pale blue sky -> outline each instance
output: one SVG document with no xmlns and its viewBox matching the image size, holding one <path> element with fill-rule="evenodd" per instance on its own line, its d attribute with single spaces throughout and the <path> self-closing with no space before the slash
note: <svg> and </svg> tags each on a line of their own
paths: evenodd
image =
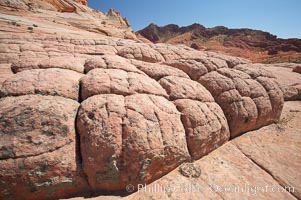
<svg viewBox="0 0 301 200">
<path fill-rule="evenodd" d="M 184 0 L 100 0 L 89 0 L 89 6 L 95 9 L 107 12 L 110 7 L 120 11 L 123 17 L 127 17 L 131 24 L 133 30 L 137 31 L 152 23 L 162 26 L 172 23 L 184 26 L 194 23 L 199 23 L 207 27 L 212 27 L 222 25 L 231 28 L 249 28 L 267 31 L 282 38 L 301 38 L 301 0 Z"/>
</svg>

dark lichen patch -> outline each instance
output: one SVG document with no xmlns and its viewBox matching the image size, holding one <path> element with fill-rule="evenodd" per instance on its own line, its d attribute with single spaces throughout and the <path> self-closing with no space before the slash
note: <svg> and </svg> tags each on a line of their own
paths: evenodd
<svg viewBox="0 0 301 200">
<path fill-rule="evenodd" d="M 19 115 L 15 117 L 14 118 L 15 122 L 18 126 L 23 127 L 25 126 L 25 122 L 27 118 L 28 120 L 28 116 L 25 114 L 21 114 L 23 115 Z"/>
<path fill-rule="evenodd" d="M 1 161 L 3 159 L 15 158 L 16 156 L 16 154 L 13 148 L 14 147 L 8 146 L 2 146 L 0 150 L 0 157 Z"/>
<path fill-rule="evenodd" d="M 42 121 L 41 124 L 43 126 L 47 126 L 51 125 L 51 122 L 47 121 Z"/>
<path fill-rule="evenodd" d="M 67 136 L 70 131 L 69 127 L 65 125 L 63 125 L 61 129 L 61 135 L 66 136 Z"/>
<path fill-rule="evenodd" d="M 47 175 L 46 174 L 46 172 L 48 165 L 47 161 L 44 161 L 40 166 L 39 168 L 35 168 L 35 169 L 29 171 L 28 174 L 31 176 L 38 177 Z"/>
<path fill-rule="evenodd" d="M 111 183 L 112 184 L 118 185 L 119 183 L 119 178 L 120 172 L 116 165 L 116 161 L 117 160 L 113 159 L 108 163 L 107 164 L 104 172 L 96 172 L 96 180 L 98 183 L 107 182 Z"/>
<path fill-rule="evenodd" d="M 78 93 L 79 91 L 80 87 L 79 89 L 79 84 L 78 83 L 74 83 L 72 86 Z"/>
<path fill-rule="evenodd" d="M 200 166 L 198 166 L 193 163 L 185 163 L 180 166 L 179 171 L 183 176 L 190 178 L 196 178 L 200 177 L 201 173 L 201 169 L 198 167 Z"/>
<path fill-rule="evenodd" d="M 32 181 L 27 184 L 27 185 L 29 189 L 29 190 L 31 193 L 35 193 L 38 192 L 38 188 L 36 187 L 35 186 L 34 181 L 33 183 Z"/>
<path fill-rule="evenodd" d="M 13 118 L 14 122 L 17 126 L 23 130 L 25 130 L 30 127 L 32 126 L 30 125 L 35 123 L 35 122 L 32 116 L 32 113 L 30 109 L 24 109 L 26 110 L 22 110 L 22 112 L 18 115 L 17 115 Z M 30 129 L 29 131 L 31 131 Z"/>
<path fill-rule="evenodd" d="M 40 132 L 44 135 L 49 136 L 54 136 L 54 132 L 51 130 L 43 130 Z"/>
<path fill-rule="evenodd" d="M 42 180 L 35 182 L 32 181 L 28 183 L 28 186 L 31 192 L 34 193 L 38 192 L 45 189 L 50 192 L 57 187 L 62 187 L 62 186 L 67 184 L 68 185 L 73 184 L 73 179 L 68 177 L 63 177 L 55 176 L 57 177 L 53 177 Z"/>
<path fill-rule="evenodd" d="M 14 200 L 14 196 L 12 192 L 6 191 L 4 192 L 3 193 L 3 200 Z"/>
<path fill-rule="evenodd" d="M 32 169 L 34 170 L 30 170 L 28 173 L 29 176 L 33 176 L 36 177 L 41 176 L 45 176 L 45 172 L 44 172 L 39 169 Z"/>
<path fill-rule="evenodd" d="M 69 118 L 68 117 L 66 114 L 63 114 L 63 119 L 66 121 L 68 121 Z"/>
<path fill-rule="evenodd" d="M 0 121 L 2 127 L 7 128 L 11 127 L 11 125 L 12 125 L 10 120 L 8 119 L 1 119 L 1 123 Z M 5 131 L 2 130 L 2 132 L 0 129 L 0 133 Z"/>
<path fill-rule="evenodd" d="M 9 94 L 6 90 L 1 88 L 0 91 L 0 98 L 8 96 Z"/>
<path fill-rule="evenodd" d="M 146 175 L 147 169 L 151 166 L 152 162 L 152 161 L 153 160 L 148 158 L 144 160 L 143 163 L 142 167 L 139 173 L 139 180 L 144 180 L 144 179 Z"/>
<path fill-rule="evenodd" d="M 31 114 L 33 109 L 34 108 L 28 107 L 26 107 L 23 113 L 29 115 L 27 114 Z"/>
<path fill-rule="evenodd" d="M 42 121 L 41 124 L 42 128 L 41 129 L 41 134 L 49 136 L 53 136 L 60 135 L 64 137 L 68 136 L 70 132 L 70 128 L 66 125 L 59 123 L 61 122 L 55 121 L 49 121 L 45 120 L 47 121 Z"/>
</svg>

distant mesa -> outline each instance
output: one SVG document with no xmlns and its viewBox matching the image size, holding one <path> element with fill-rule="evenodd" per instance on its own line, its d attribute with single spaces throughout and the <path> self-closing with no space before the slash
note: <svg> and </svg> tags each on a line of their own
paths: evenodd
<svg viewBox="0 0 301 200">
<path fill-rule="evenodd" d="M 232 29 L 222 26 L 218 26 L 211 28 L 207 28 L 202 25 L 197 23 L 187 26 L 181 27 L 175 24 L 171 24 L 160 27 L 153 23 L 150 24 L 150 25 L 136 33 L 140 38 L 143 37 L 154 43 L 184 44 L 198 50 L 203 50 L 221 52 L 229 55 L 247 58 L 255 62 L 271 63 L 288 62 L 292 62 L 301 63 L 301 39 L 283 39 L 264 31 L 248 29 L 244 28 L 240 29 Z"/>
</svg>

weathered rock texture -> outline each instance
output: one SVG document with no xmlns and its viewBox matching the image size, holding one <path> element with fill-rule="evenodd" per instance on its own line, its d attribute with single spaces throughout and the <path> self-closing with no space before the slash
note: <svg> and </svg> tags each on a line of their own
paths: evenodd
<svg viewBox="0 0 301 200">
<path fill-rule="evenodd" d="M 294 191 L 290 191 L 297 199 L 301 199 L 301 187 L 300 183 L 301 175 L 300 169 L 301 167 L 300 158 L 301 160 L 300 147 L 301 143 L 300 138 L 300 131 L 301 103 L 300 102 L 289 102 L 285 103 L 284 111 L 278 124 L 274 124 L 260 129 L 256 131 L 252 131 L 243 136 L 233 141 L 236 146 L 250 159 L 259 166 L 266 171 L 283 187 L 290 186 L 294 186 Z"/>
<path fill-rule="evenodd" d="M 201 158 L 228 141 L 232 137 L 277 121 L 281 112 L 283 103 L 283 95 L 275 78 L 264 70 L 250 64 L 245 60 L 212 53 L 200 52 L 181 46 L 143 44 L 133 41 L 114 38 L 87 39 L 32 35 L 26 37 L 17 35 L 2 35 L 2 63 L 10 63 L 14 74 L 9 76 L 1 85 L 2 106 L 8 106 L 6 113 L 1 114 L 1 120 L 11 133 L 25 132 L 16 126 L 7 124 L 7 117 L 11 116 L 15 123 L 28 127 L 30 135 L 34 141 L 40 138 L 38 147 L 44 152 L 27 155 L 26 150 L 31 151 L 34 146 L 24 146 L 2 147 L 4 168 L 11 157 L 6 156 L 22 156 L 13 159 L 39 158 L 40 154 L 59 154 L 63 148 L 55 145 L 64 145 L 64 140 L 56 138 L 59 127 L 58 122 L 45 111 L 40 110 L 49 104 L 49 111 L 59 114 L 63 108 L 67 111 L 68 105 L 51 106 L 46 98 L 58 98 L 68 102 L 82 101 L 76 120 L 74 114 L 71 123 L 61 130 L 76 130 L 79 138 L 77 143 L 74 131 L 72 138 L 72 149 L 77 145 L 81 152 L 71 151 L 80 158 L 71 160 L 63 166 L 72 169 L 67 176 L 63 167 L 61 174 L 53 176 L 64 182 L 66 176 L 80 181 L 70 185 L 66 195 L 73 196 L 79 193 L 107 191 L 123 191 L 127 184 L 149 183 L 163 176 L 184 162 Z M 61 185 L 51 183 L 52 175 L 36 176 L 32 182 L 48 185 L 44 189 L 51 190 L 59 197 L 65 197 L 60 192 Z M 39 128 L 26 116 L 39 116 L 40 124 L 54 127 L 45 129 L 46 135 L 41 132 L 36 132 Z M 8 192 L 4 186 L 0 189 L 6 194 L 18 198 L 20 193 L 13 192 L 23 185 L 21 181 L 16 187 L 10 186 Z M 24 186 L 24 190 L 29 198 L 48 198 L 43 189 L 40 193 L 32 192 Z M 32 177 L 15 165 L 15 177 L 19 172 L 27 184 Z M 16 141 L 26 142 L 29 137 L 25 134 L 14 136 Z M 35 99 L 41 100 L 41 108 L 33 109 Z M 11 175 L 2 173 L 3 180 L 14 181 Z M 31 109 L 17 113 L 13 110 L 19 107 Z M 52 164 L 53 168 L 60 168 L 61 163 Z M 61 121 L 68 117 L 69 112 L 62 115 Z M 8 140 L 5 132 L 3 130 L 3 141 Z M 29 163 L 30 171 L 36 167 Z M 50 148 L 43 148 L 50 143 Z M 77 107 L 71 112 L 76 112 Z M 26 118 L 24 122 L 19 120 Z"/>
<path fill-rule="evenodd" d="M 284 63 L 280 64 L 262 65 L 260 66 L 265 69 L 271 73 L 276 77 L 278 82 L 279 82 L 281 90 L 283 91 L 284 97 L 286 101 L 301 100 L 301 76 L 296 69 L 300 68 L 300 65 L 291 63 Z"/>
<path fill-rule="evenodd" d="M 0 135 L 1 139 L 0 144 L 0 177 L 1 199 L 52 199 L 64 197 L 69 197 L 78 194 L 83 194 L 89 190 L 88 184 L 83 173 L 81 171 L 76 144 L 76 137 L 74 123 L 79 104 L 75 101 L 60 97 L 33 95 L 26 95 L 18 97 L 8 97 L 0 100 Z"/>
<path fill-rule="evenodd" d="M 13 76 L 13 73 L 11 69 L 11 64 L 0 64 L 0 84 L 1 86 L 3 82 L 7 79 Z"/>
<path fill-rule="evenodd" d="M 137 200 L 135 199 L 168 199 L 172 200 L 183 199 L 267 199 L 289 199 L 293 200 L 300 199 L 300 181 L 301 177 L 300 170 L 300 145 L 301 140 L 299 135 L 301 111 L 301 104 L 298 100 L 294 102 L 285 102 L 283 112 L 279 123 L 267 126 L 258 130 L 250 132 L 229 142 L 201 159 L 192 163 L 184 163 L 167 175 L 143 188 L 133 194 L 126 197 L 102 196 L 90 199 L 92 200 L 115 199 Z M 83 200 L 83 198 L 76 198 L 73 200 Z"/>
<path fill-rule="evenodd" d="M 14 73 L 16 73 L 27 70 L 36 69 L 42 69 L 55 68 L 72 70 L 81 73 L 85 72 L 84 71 L 84 67 L 85 59 L 79 58 L 75 58 L 64 56 L 47 58 L 47 55 L 45 58 L 47 59 L 41 59 L 40 56 L 32 57 L 27 58 L 27 57 L 21 60 L 15 61 L 13 62 L 11 67 Z"/>
<path fill-rule="evenodd" d="M 275 77 L 271 75 L 257 65 L 247 64 L 237 64 L 232 61 L 214 58 L 203 59 L 201 57 L 197 59 L 183 59 L 166 61 L 165 64 L 175 67 L 184 71 L 194 80 L 200 83 L 209 90 L 215 99 L 215 100 L 221 107 L 227 118 L 232 138 L 242 133 L 271 123 L 278 119 L 281 112 L 280 111 L 283 105 L 283 94 L 279 87 Z"/>
<path fill-rule="evenodd" d="M 159 44 L 147 44 L 132 40 L 120 39 L 125 37 L 124 32 L 113 24 L 120 18 L 120 14 L 112 9 L 108 14 L 108 18 L 100 19 L 114 23 L 109 26 L 117 27 L 115 37 L 108 37 L 98 33 L 88 33 L 85 27 L 87 21 L 81 21 L 82 29 L 66 26 L 56 26 L 57 35 L 53 35 L 48 21 L 37 17 L 42 14 L 34 12 L 37 7 L 32 4 L 32 12 L 12 5 L 27 5 L 25 1 L 13 1 L 11 6 L 0 4 L 6 14 L 1 14 L 4 20 L 10 21 L 2 28 L 7 31 L 0 34 L 0 58 L 1 68 L 7 75 L 1 76 L 0 95 L 0 199 L 54 199 L 93 193 L 106 192 L 110 194 L 116 192 L 124 192 L 127 184 L 132 184 L 136 187 L 138 183 L 150 183 L 165 175 L 183 163 L 201 158 L 228 141 L 230 138 L 278 121 L 283 105 L 283 94 L 275 77 L 259 66 L 250 64 L 248 60 L 207 52 L 197 51 L 188 47 Z M 46 17 L 51 18 L 55 14 L 70 19 L 74 17 L 87 16 L 91 10 L 83 5 L 71 2 L 75 5 L 88 11 L 76 10 L 77 14 L 73 13 L 59 13 L 42 6 L 38 9 Z M 263 176 L 249 182 L 275 183 L 247 161 L 242 165 L 253 169 L 252 174 L 242 170 L 241 174 L 250 177 L 257 173 Z M 19 19 L 31 23 L 42 20 L 32 31 L 25 31 L 23 25 L 17 26 L 14 22 Z M 26 14 L 22 18 L 9 9 L 16 9 Z M 229 148 L 233 154 L 239 152 L 233 146 L 229 145 L 223 149 Z M 229 166 L 239 167 L 239 157 L 234 164 Z M 224 160 L 231 159 L 232 154 L 226 154 Z M 212 164 L 208 160 L 207 169 Z M 219 169 L 212 167 L 211 172 Z M 214 193 L 207 194 L 215 197 Z"/>
<path fill-rule="evenodd" d="M 211 94 L 200 84 L 194 81 L 184 78 L 169 76 L 161 79 L 159 82 L 169 95 L 169 99 L 174 100 L 174 103 L 182 114 L 181 119 L 185 129 L 188 146 L 191 155 L 193 159 L 198 159 L 210 152 L 224 143 L 229 139 L 229 132 L 227 122 L 220 107 L 215 103 Z"/>
<path fill-rule="evenodd" d="M 53 68 L 51 69 L 38 69 L 23 71 L 8 79 L 3 83 L 0 93 L 0 97 L 9 96 L 19 96 L 29 94 L 39 94 L 46 95 L 61 96 L 72 99 L 77 100 L 79 93 L 79 80 L 83 75 L 73 71 Z"/>
<path fill-rule="evenodd" d="M 138 93 L 151 94 L 167 97 L 165 90 L 161 87 L 159 83 L 145 75 L 133 72 L 127 72 L 122 70 L 116 69 L 95 69 L 90 71 L 86 76 L 82 78 L 81 83 L 81 98 L 86 99 L 91 96 L 99 94 L 108 94 L 113 93 L 111 94 L 129 95 Z"/>
<path fill-rule="evenodd" d="M 300 181 L 301 175 L 299 170 L 301 166 L 299 161 L 300 159 L 300 138 L 299 133 L 300 125 L 299 120 L 301 116 L 301 106 L 300 102 L 285 102 L 284 111 L 281 117 L 280 123 L 276 125 L 271 125 L 248 133 L 224 145 L 207 156 L 197 161 L 190 165 L 190 170 L 186 170 L 186 163 L 159 180 L 154 182 L 138 192 L 125 199 L 180 199 L 184 198 L 197 199 L 239 199 L 243 198 L 250 199 L 256 198 L 265 199 L 300 199 Z M 191 177 L 198 170 L 202 172 L 197 176 Z M 186 177 L 188 172 L 192 172 L 190 177 Z M 96 198 L 92 200 L 98 200 L 102 198 Z"/>
<path fill-rule="evenodd" d="M 67 126 L 69 131 L 76 126 L 79 134 L 80 155 L 83 168 L 74 160 L 65 166 L 77 169 L 70 172 L 70 176 L 85 178 L 93 192 L 106 191 L 124 191 L 125 186 L 130 183 L 149 183 L 161 177 L 185 161 L 202 157 L 229 140 L 230 135 L 234 137 L 247 131 L 270 124 L 278 119 L 283 105 L 283 96 L 275 79 L 262 69 L 257 68 L 241 59 L 203 52 L 180 46 L 139 44 L 138 42 L 113 38 L 89 39 L 78 39 L 48 36 L 32 36 L 2 35 L 2 63 L 12 63 L 12 69 L 16 73 L 2 83 L 1 94 L 3 103 L 31 94 L 28 101 L 32 101 L 38 97 L 51 96 L 82 101 L 76 121 Z M 2 115 L 3 123 L 9 114 L 19 124 L 19 118 L 24 118 L 24 114 L 31 115 L 48 116 L 47 112 L 33 109 L 18 114 L 12 111 L 14 107 L 20 107 L 18 103 L 9 103 L 8 114 Z M 42 136 L 40 143 L 54 142 L 48 152 L 54 153 L 58 152 L 57 146 L 65 140 L 48 140 Z M 89 192 L 84 183 L 79 190 L 71 187 L 69 194 L 74 196 L 78 191 Z M 2 147 L 4 154 L 19 154 L 16 148 Z M 57 127 L 56 123 L 40 117 L 41 124 L 49 124 Z M 28 198 L 43 197 L 47 198 L 46 194 L 37 195 L 28 191 Z M 7 125 L 12 133 L 19 133 L 18 127 Z M 58 107 L 51 105 L 51 112 L 59 112 Z M 38 128 L 28 121 L 24 121 L 34 130 Z M 42 176 L 38 176 L 36 182 L 45 182 Z M 3 174 L 5 180 L 11 180 L 10 176 Z M 12 185 L 11 193 L 18 195 L 15 190 Z M 50 183 L 46 188 L 58 187 Z M 21 148 L 20 153 L 25 153 L 27 149 Z M 61 196 L 58 189 L 55 195 Z M 56 131 L 48 130 L 50 135 Z M 46 100 L 40 100 L 47 105 Z M 11 157 L 5 157 L 3 162 Z M 66 175 L 60 175 L 61 180 Z M 22 176 L 27 176 L 21 171 Z"/>
<path fill-rule="evenodd" d="M 176 167 L 181 163 L 189 158 L 185 136 L 185 132 L 180 120 L 180 114 L 172 103 L 167 101 L 165 98 L 151 95 L 138 94 L 125 97 L 114 95 L 102 95 L 92 97 L 83 102 L 79 112 L 77 125 L 81 140 L 81 147 L 83 154 L 83 159 L 84 169 L 87 173 L 90 184 L 95 191 L 100 190 L 123 190 L 128 183 L 147 183 L 160 177 Z"/>
</svg>

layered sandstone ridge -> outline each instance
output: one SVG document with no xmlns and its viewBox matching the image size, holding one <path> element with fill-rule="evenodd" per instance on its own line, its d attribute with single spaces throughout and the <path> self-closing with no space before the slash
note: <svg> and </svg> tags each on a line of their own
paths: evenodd
<svg viewBox="0 0 301 200">
<path fill-rule="evenodd" d="M 87 0 L 41 0 L 48 3 L 52 5 L 57 11 L 62 12 L 74 12 L 78 9 L 76 8 L 81 8 L 76 3 L 87 6 L 88 3 Z"/>
<path fill-rule="evenodd" d="M 87 37 L 96 37 L 100 35 L 112 36 L 122 38 L 136 39 L 136 37 L 131 30 L 130 25 L 127 19 L 122 17 L 119 12 L 111 9 L 107 14 L 87 7 L 87 1 L 83 0 L 39 0 L 35 1 L 27 0 L 14 0 L 10 1 L 4 0 L 0 0 L 1 19 L 0 22 L 1 27 L 0 30 L 10 33 L 24 33 L 59 34 L 66 34 L 75 36 L 78 35 L 84 35 Z"/>
</svg>

